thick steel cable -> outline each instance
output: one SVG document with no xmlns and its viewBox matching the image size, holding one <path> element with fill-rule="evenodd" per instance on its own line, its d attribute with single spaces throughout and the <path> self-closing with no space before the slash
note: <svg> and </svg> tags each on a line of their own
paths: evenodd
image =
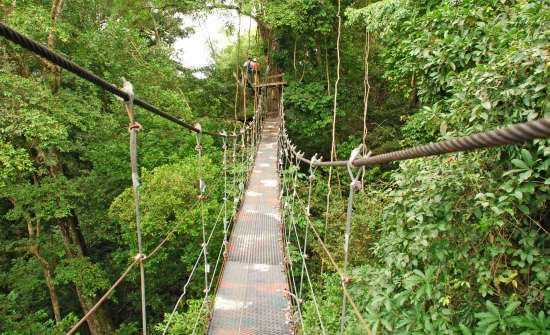
<svg viewBox="0 0 550 335">
<path fill-rule="evenodd" d="M 368 158 L 361 158 L 353 161 L 353 167 L 370 166 L 396 161 L 432 156 L 449 153 L 474 150 L 482 148 L 514 144 L 518 144 L 524 142 L 536 139 L 544 139 L 550 137 L 550 118 L 542 118 L 537 120 L 513 125 L 507 127 L 450 140 L 428 144 L 407 149 L 371 156 Z M 332 162 L 316 162 L 312 165 L 321 167 L 334 166 L 343 167 L 347 166 L 347 161 L 336 161 Z M 301 156 L 300 160 L 311 165 L 311 161 Z M 297 152 L 294 148 L 292 153 L 296 154 Z"/>
<path fill-rule="evenodd" d="M 51 50 L 46 47 L 0 22 L 0 35 L 30 51 L 75 74 L 80 77 L 110 92 L 115 95 L 120 97 L 126 101 L 130 98 L 128 94 L 116 86 L 108 82 L 66 58 Z M 171 115 L 166 113 L 154 106 L 146 102 L 136 98 L 133 103 L 151 112 L 183 127 L 197 134 L 200 130 Z M 220 133 L 205 131 L 201 133 L 212 136 L 221 137 Z M 229 137 L 230 135 L 225 135 Z"/>
</svg>

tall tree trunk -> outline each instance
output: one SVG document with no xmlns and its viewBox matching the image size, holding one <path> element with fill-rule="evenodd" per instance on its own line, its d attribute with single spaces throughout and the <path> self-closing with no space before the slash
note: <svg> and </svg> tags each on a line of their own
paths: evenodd
<svg viewBox="0 0 550 335">
<path fill-rule="evenodd" d="M 43 271 L 45 281 L 49 294 L 53 312 L 56 323 L 61 321 L 61 316 L 58 297 L 56 292 L 50 263 L 43 257 L 40 251 L 39 239 L 40 233 L 40 220 L 36 217 L 34 226 L 31 219 L 28 215 L 24 215 L 24 218 L 27 224 L 27 229 L 31 243 L 29 246 L 29 253 L 37 260 Z M 10 201 L 15 208 L 16 206 L 16 200 L 12 197 Z"/>
<path fill-rule="evenodd" d="M 62 12 L 66 2 L 66 0 L 53 0 L 50 12 L 50 30 L 47 39 L 47 47 L 52 50 L 55 46 L 56 39 L 55 30 L 56 23 Z M 61 67 L 58 66 L 42 58 L 40 58 L 43 64 L 42 76 L 45 77 L 48 72 L 52 73 L 54 78 L 50 86 L 54 94 L 59 90 L 61 83 Z"/>
<path fill-rule="evenodd" d="M 59 227 L 64 245 L 67 252 L 68 258 L 75 259 L 86 257 L 87 255 L 85 240 L 80 228 L 77 214 L 72 209 L 71 215 L 64 218 L 56 219 L 56 222 Z M 108 335 L 115 334 L 115 330 L 106 308 L 103 304 L 87 320 L 88 327 L 92 335 Z M 91 309 L 97 300 L 85 292 L 81 286 L 75 284 L 75 290 L 82 309 L 85 315 Z M 63 175 L 63 168 L 59 158 L 59 153 L 54 148 L 48 148 L 48 156 L 56 158 L 56 164 L 50 167 L 50 174 L 52 178 L 57 178 Z M 44 154 L 39 152 L 39 156 Z"/>
<path fill-rule="evenodd" d="M 86 257 L 86 248 L 84 238 L 80 230 L 76 213 L 73 212 L 71 216 L 62 219 L 58 219 L 58 225 L 59 225 L 65 248 L 69 257 L 74 259 L 79 258 Z M 92 335 L 108 335 L 115 334 L 115 330 L 111 319 L 105 306 L 100 306 L 87 320 L 88 327 Z M 95 303 L 95 298 L 85 293 L 82 287 L 75 284 L 75 288 L 79 302 L 85 315 Z"/>
<path fill-rule="evenodd" d="M 30 252 L 37 260 L 42 268 L 45 281 L 49 293 L 53 311 L 56 323 L 58 323 L 62 320 L 61 316 L 58 297 L 55 289 L 53 277 L 50 265 L 42 255 L 41 255 L 38 243 L 34 243 L 29 248 Z"/>
</svg>

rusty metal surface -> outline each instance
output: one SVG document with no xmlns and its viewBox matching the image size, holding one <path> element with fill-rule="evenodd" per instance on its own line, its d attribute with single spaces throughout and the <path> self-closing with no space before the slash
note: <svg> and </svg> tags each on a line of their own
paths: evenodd
<svg viewBox="0 0 550 335">
<path fill-rule="evenodd" d="M 208 333 L 213 335 L 262 334 L 290 334 L 291 324 L 287 322 L 286 314 L 289 304 L 282 291 L 288 289 L 286 278 L 282 263 L 282 250 L 280 244 L 281 234 L 279 228 L 280 218 L 278 194 L 279 190 L 279 177 L 277 169 L 277 136 L 278 126 L 276 118 L 266 120 L 262 138 L 242 208 L 237 216 L 229 246 L 227 258 L 215 301 L 213 314 Z"/>
</svg>

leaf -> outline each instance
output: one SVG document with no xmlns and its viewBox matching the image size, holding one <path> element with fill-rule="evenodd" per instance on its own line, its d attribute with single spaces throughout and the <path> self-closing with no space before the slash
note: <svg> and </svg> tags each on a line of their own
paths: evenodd
<svg viewBox="0 0 550 335">
<path fill-rule="evenodd" d="M 528 170 L 529 168 L 529 167 L 524 161 L 517 159 L 513 159 L 511 162 L 513 165 L 521 169 Z"/>
<path fill-rule="evenodd" d="M 462 335 L 472 335 L 472 333 L 465 325 L 461 323 L 460 325 L 459 323 L 459 327 L 462 333 Z"/>
<path fill-rule="evenodd" d="M 521 305 L 521 302 L 517 301 L 512 301 L 514 302 L 509 303 L 505 310 L 505 313 L 509 315 L 510 314 L 519 306 Z"/>
<path fill-rule="evenodd" d="M 522 157 L 525 162 L 526 162 L 529 167 L 531 167 L 535 164 L 534 163 L 531 153 L 528 150 L 524 149 L 522 149 L 521 152 Z"/>
<path fill-rule="evenodd" d="M 482 102 L 483 109 L 484 107 L 485 109 L 490 111 L 492 109 L 492 105 L 491 101 L 487 100 L 486 100 Z"/>
<path fill-rule="evenodd" d="M 518 177 L 518 182 L 521 183 L 523 182 L 530 177 L 531 177 L 533 171 L 531 170 L 527 170 L 527 171 L 520 173 Z"/>
</svg>

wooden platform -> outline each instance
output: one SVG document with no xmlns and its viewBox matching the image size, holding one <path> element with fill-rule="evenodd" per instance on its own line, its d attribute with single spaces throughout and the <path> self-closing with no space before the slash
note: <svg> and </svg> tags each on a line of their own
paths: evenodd
<svg viewBox="0 0 550 335">
<path fill-rule="evenodd" d="M 265 83 L 261 83 L 253 86 L 253 87 L 258 88 L 267 87 L 284 86 L 288 86 L 288 83 L 285 81 L 277 81 L 279 82 Z"/>
</svg>

